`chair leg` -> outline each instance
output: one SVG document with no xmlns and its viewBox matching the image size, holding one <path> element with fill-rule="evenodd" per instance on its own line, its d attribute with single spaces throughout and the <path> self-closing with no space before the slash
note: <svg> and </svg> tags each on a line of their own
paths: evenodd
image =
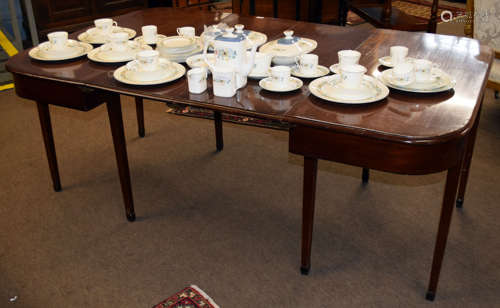
<svg viewBox="0 0 500 308">
<path fill-rule="evenodd" d="M 143 102 L 143 98 L 139 97 L 135 97 L 136 111 L 138 127 L 138 134 L 141 138 L 145 136 L 144 117 Z"/>
<path fill-rule="evenodd" d="M 53 136 L 50 115 L 49 108 L 48 104 L 37 102 L 37 106 L 41 128 L 45 146 L 47 159 L 49 164 L 49 168 L 51 173 L 51 177 L 53 182 L 53 188 L 56 192 L 61 190 L 61 186 L 57 160 L 54 141 Z"/>
<path fill-rule="evenodd" d="M 223 138 L 222 121 L 222 113 L 218 111 L 214 111 L 214 123 L 215 127 L 216 143 L 216 147 L 217 151 L 222 151 L 224 146 Z"/>
</svg>

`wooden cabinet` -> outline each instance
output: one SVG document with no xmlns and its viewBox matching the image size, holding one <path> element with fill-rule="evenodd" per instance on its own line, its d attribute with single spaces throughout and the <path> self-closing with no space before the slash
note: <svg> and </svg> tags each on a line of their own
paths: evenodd
<svg viewBox="0 0 500 308">
<path fill-rule="evenodd" d="M 260 16 L 282 18 L 314 22 L 325 23 L 339 23 L 339 5 L 341 0 L 256 0 L 232 0 L 233 12 L 242 15 Z"/>
<path fill-rule="evenodd" d="M 44 40 L 47 33 L 58 30 L 63 30 L 71 32 L 90 24 L 97 18 L 114 16 L 135 10 L 147 7 L 147 0 L 32 0 L 33 11 L 40 39 Z"/>
</svg>

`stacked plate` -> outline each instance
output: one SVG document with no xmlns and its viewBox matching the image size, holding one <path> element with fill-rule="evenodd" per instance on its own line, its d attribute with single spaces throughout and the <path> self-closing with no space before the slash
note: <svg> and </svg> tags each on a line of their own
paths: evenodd
<svg viewBox="0 0 500 308">
<path fill-rule="evenodd" d="M 437 68 L 432 68 L 432 77 L 428 81 L 424 82 L 420 82 L 414 81 L 410 83 L 402 83 L 393 76 L 393 69 L 389 69 L 385 70 L 380 74 L 379 79 L 386 85 L 392 88 L 399 90 L 408 92 L 421 93 L 436 93 L 450 90 L 455 86 L 456 82 L 454 79 L 443 71 Z"/>
<path fill-rule="evenodd" d="M 160 56 L 169 60 L 173 62 L 181 63 L 186 62 L 187 58 L 193 55 L 201 53 L 203 49 L 202 46 L 201 41 L 199 37 L 190 38 L 181 36 L 171 36 L 164 39 L 159 42 L 156 49 L 160 52 Z"/>
</svg>

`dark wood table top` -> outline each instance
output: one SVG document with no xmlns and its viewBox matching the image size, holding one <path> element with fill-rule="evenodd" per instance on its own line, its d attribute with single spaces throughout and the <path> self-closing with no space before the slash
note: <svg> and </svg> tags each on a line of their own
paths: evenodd
<svg viewBox="0 0 500 308">
<path fill-rule="evenodd" d="M 435 143 L 461 136 L 469 131 L 477 114 L 493 56 L 492 50 L 473 39 L 423 33 L 412 33 L 377 29 L 367 30 L 269 18 L 241 17 L 237 15 L 230 15 L 221 21 L 231 25 L 242 23 L 249 29 L 267 34 L 269 41 L 281 37 L 284 30 L 293 29 L 296 35 L 318 40 L 318 48 L 312 52 L 318 54 L 320 65 L 328 66 L 338 62 L 337 51 L 344 49 L 357 49 L 363 54 L 360 63 L 368 68 L 368 74 L 373 75 L 379 74 L 378 58 L 388 55 L 390 45 L 406 45 L 410 48 L 409 56 L 428 59 L 436 63 L 457 80 L 455 89 L 446 93 L 419 95 L 391 90 L 389 97 L 377 103 L 353 106 L 332 103 L 320 100 L 311 95 L 307 87 L 308 80 L 303 88 L 293 93 L 271 93 L 260 88 L 257 81 L 252 80 L 232 98 L 214 97 L 210 83 L 208 92 L 197 95 L 188 93 L 186 77 L 165 85 L 140 87 L 124 85 L 113 79 L 112 74 L 117 66 L 94 63 L 85 58 L 76 61 L 63 63 L 43 63 L 31 60 L 25 50 L 8 60 L 7 69 L 13 73 L 80 85 L 163 101 L 168 101 L 199 106 L 221 111 L 318 127 L 404 143 L 427 144 Z M 198 33 L 203 32 L 203 25 L 221 22 L 219 14 L 199 11 L 164 8 L 155 8 L 131 13 L 115 18 L 119 25 L 135 29 L 140 34 L 141 25 L 152 24 L 158 25 L 158 34 L 175 35 L 177 26 L 194 25 Z"/>
</svg>

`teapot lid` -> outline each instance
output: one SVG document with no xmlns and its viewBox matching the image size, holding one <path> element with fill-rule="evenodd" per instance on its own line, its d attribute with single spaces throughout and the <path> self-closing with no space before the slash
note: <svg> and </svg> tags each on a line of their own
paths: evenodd
<svg viewBox="0 0 500 308">
<path fill-rule="evenodd" d="M 286 30 L 288 31 L 284 31 L 285 37 L 280 39 L 278 39 L 277 43 L 283 45 L 289 45 L 294 44 L 300 40 L 300 38 L 298 37 L 294 37 L 293 34 L 294 32 L 291 30 Z"/>
<path fill-rule="evenodd" d="M 225 33 L 220 35 L 215 38 L 215 40 L 219 41 L 230 42 L 241 42 L 245 40 L 247 38 L 243 35 L 238 33 L 233 33 L 234 29 L 235 28 L 230 27 L 225 29 Z"/>
</svg>

